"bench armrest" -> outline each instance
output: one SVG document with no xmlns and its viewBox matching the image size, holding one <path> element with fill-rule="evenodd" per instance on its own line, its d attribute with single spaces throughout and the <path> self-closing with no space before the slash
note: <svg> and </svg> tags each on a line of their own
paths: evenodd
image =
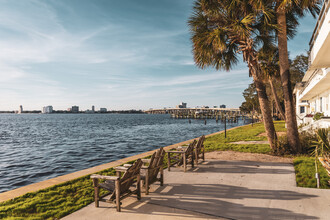
<svg viewBox="0 0 330 220">
<path fill-rule="evenodd" d="M 188 146 L 178 146 L 177 149 L 184 149 L 188 148 Z"/>
<path fill-rule="evenodd" d="M 167 153 L 185 153 L 185 151 L 167 151 Z"/>
<path fill-rule="evenodd" d="M 98 179 L 113 180 L 118 180 L 119 178 L 120 177 L 112 176 L 105 176 L 96 174 L 92 174 L 90 177 L 90 178 L 94 179 Z"/>
<path fill-rule="evenodd" d="M 129 167 L 122 166 L 119 166 L 114 168 L 116 170 L 114 171 L 118 171 L 122 172 L 126 171 Z"/>
<path fill-rule="evenodd" d="M 151 159 L 141 159 L 143 163 L 150 163 L 151 161 Z"/>
</svg>

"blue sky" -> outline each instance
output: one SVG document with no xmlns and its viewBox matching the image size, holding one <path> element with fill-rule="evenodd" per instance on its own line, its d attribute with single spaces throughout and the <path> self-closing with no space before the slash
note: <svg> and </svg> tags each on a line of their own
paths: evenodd
<svg viewBox="0 0 330 220">
<path fill-rule="evenodd" d="M 247 65 L 242 62 L 229 72 L 211 69 L 201 70 L 194 65 L 189 31 L 187 25 L 187 20 L 192 11 L 192 0 L 120 0 L 22 0 L 18 1 L 0 0 L 0 110 L 15 110 L 22 104 L 25 110 L 39 109 L 47 105 L 53 105 L 54 109 L 66 109 L 73 105 L 78 105 L 82 109 L 90 109 L 92 104 L 97 108 L 104 107 L 111 109 L 141 109 L 173 107 L 182 101 L 187 102 L 189 107 L 207 105 L 211 106 L 225 104 L 229 107 L 239 107 L 243 100 L 242 92 L 252 80 L 248 75 Z M 316 22 L 312 17 L 308 16 L 302 20 L 296 37 L 288 43 L 291 57 L 305 52 L 308 48 L 308 43 Z"/>
</svg>

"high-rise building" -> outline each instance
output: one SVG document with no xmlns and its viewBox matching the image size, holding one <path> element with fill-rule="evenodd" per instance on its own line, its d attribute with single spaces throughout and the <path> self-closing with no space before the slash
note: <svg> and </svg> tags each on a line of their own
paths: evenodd
<svg viewBox="0 0 330 220">
<path fill-rule="evenodd" d="M 95 112 L 95 106 L 93 104 L 92 108 L 92 112 Z"/>
<path fill-rule="evenodd" d="M 45 106 L 44 108 L 43 106 L 42 113 L 47 114 L 54 112 L 53 111 L 53 107 L 51 106 Z"/>
</svg>

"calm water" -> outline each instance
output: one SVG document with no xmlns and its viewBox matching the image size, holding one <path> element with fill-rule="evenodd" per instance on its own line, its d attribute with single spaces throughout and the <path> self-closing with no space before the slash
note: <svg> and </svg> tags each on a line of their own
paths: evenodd
<svg viewBox="0 0 330 220">
<path fill-rule="evenodd" d="M 51 178 L 98 165 L 136 154 L 190 139 L 224 129 L 224 125 L 208 119 L 206 126 L 202 120 L 192 120 L 190 125 L 187 120 L 170 119 L 170 115 L 110 114 L 52 114 L 48 115 L 38 114 L 0 114 L 0 192 L 2 192 Z M 242 125 L 242 120 L 238 123 L 227 124 L 227 128 Z"/>
</svg>

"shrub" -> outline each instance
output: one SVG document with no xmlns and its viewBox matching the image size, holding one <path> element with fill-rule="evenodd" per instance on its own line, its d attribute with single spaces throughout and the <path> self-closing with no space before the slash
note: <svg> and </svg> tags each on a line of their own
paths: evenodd
<svg viewBox="0 0 330 220">
<path fill-rule="evenodd" d="M 289 155 L 293 154 L 293 153 L 288 142 L 287 136 L 286 135 L 278 137 L 277 145 L 275 150 L 272 150 L 272 154 L 280 156 Z M 307 154 L 305 153 L 309 154 L 312 150 L 311 147 L 313 144 L 317 139 L 316 135 L 312 133 L 308 132 L 301 132 L 299 136 L 301 145 L 303 150 L 304 151 L 301 153 Z"/>
<path fill-rule="evenodd" d="M 302 146 L 303 152 L 303 153 L 308 154 L 310 154 L 313 149 L 312 148 L 312 147 L 316 140 L 317 142 L 317 137 L 315 133 L 305 131 L 300 133 L 300 141 Z"/>
<path fill-rule="evenodd" d="M 313 120 L 316 121 L 321 119 L 322 116 L 323 118 L 324 114 L 319 112 L 318 112 L 314 115 Z"/>
<path fill-rule="evenodd" d="M 283 136 L 278 137 L 275 149 L 272 149 L 272 154 L 279 156 L 289 155 L 292 154 L 292 151 L 287 139 L 287 136 L 285 135 Z"/>
</svg>

